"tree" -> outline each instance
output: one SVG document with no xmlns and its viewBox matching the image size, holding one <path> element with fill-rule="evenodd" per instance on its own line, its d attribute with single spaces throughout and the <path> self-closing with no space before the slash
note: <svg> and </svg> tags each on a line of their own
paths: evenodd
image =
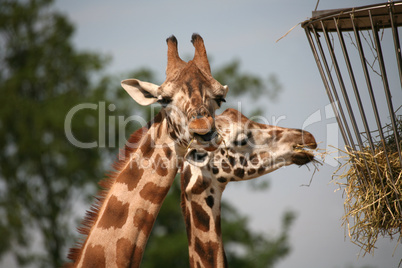
<svg viewBox="0 0 402 268">
<path fill-rule="evenodd" d="M 0 153 L 0 219 L 0 254 L 12 252 L 20 265 L 35 262 L 44 267 L 59 267 L 64 256 L 63 248 L 68 239 L 69 227 L 74 191 L 89 183 L 93 184 L 102 174 L 102 170 L 98 168 L 101 163 L 101 158 L 96 150 L 78 149 L 67 142 L 64 132 L 64 119 L 69 110 L 76 105 L 90 100 L 93 95 L 90 80 L 92 74 L 100 70 L 105 62 L 105 58 L 95 54 L 75 51 L 70 41 L 74 28 L 63 15 L 49 10 L 50 0 L 32 0 L 30 1 L 2 1 L 0 12 L 0 29 L 2 48 L 0 76 L 0 87 L 1 91 L 0 106 Z M 96 112 L 89 111 L 85 116 L 75 118 L 72 128 L 77 139 L 84 141 L 96 140 L 98 135 L 97 130 L 91 126 L 91 122 L 96 122 Z M 32 250 L 33 245 L 42 239 L 46 254 L 40 254 Z M 82 161 L 86 162 L 86 168 L 82 170 Z"/>
<path fill-rule="evenodd" d="M 0 256 L 12 254 L 20 267 L 28 264 L 40 267 L 59 267 L 65 259 L 67 247 L 71 247 L 76 239 L 76 214 L 74 210 L 78 203 L 87 203 L 93 199 L 86 197 L 95 194 L 97 189 L 96 184 L 103 176 L 124 140 L 139 125 L 132 123 L 120 122 L 118 115 L 140 114 L 145 118 L 149 118 L 153 110 L 136 105 L 119 86 L 120 77 L 102 76 L 101 72 L 109 58 L 94 53 L 77 51 L 70 42 L 74 28 L 65 16 L 51 9 L 52 0 L 29 0 L 23 1 L 3 0 L 0 9 L 0 93 L 0 178 Z M 222 223 L 225 242 L 228 246 L 228 260 L 233 267 L 243 267 L 251 259 L 260 261 L 262 267 L 274 262 L 277 257 L 285 256 L 289 249 L 287 235 L 292 217 L 289 213 L 284 222 L 285 226 L 279 237 L 269 238 L 248 230 L 247 220 L 228 204 L 224 203 Z M 158 261 L 162 261 L 162 266 L 187 266 L 188 260 L 182 257 L 187 254 L 187 242 L 179 205 L 179 188 L 176 182 L 166 199 L 150 239 L 144 260 L 144 267 L 160 267 Z M 240 72 L 240 62 L 234 61 L 219 69 L 215 75 L 220 82 L 231 85 L 231 96 L 245 96 L 254 92 L 278 92 L 280 86 L 272 80 L 265 81 L 257 76 Z M 156 83 L 155 75 L 151 70 L 142 69 L 123 77 L 135 77 Z M 81 148 L 74 145 L 71 139 L 86 143 L 90 148 Z M 237 253 L 238 244 L 247 254 Z M 71 120 L 67 130 L 65 124 L 69 114 Z M 84 188 L 86 193 L 84 198 L 80 198 Z M 247 92 L 239 89 L 248 88 Z M 176 247 L 171 247 L 174 240 Z"/>
<path fill-rule="evenodd" d="M 256 99 L 262 95 L 269 97 L 271 100 L 275 100 L 279 94 L 282 89 L 282 87 L 277 78 L 276 75 L 272 74 L 268 75 L 266 81 L 260 77 L 256 75 L 240 71 L 240 60 L 233 60 L 233 61 L 223 66 L 214 72 L 215 79 L 219 81 L 223 84 L 230 85 L 230 94 L 235 97 L 244 96 L 249 94 L 252 98 Z"/>
</svg>

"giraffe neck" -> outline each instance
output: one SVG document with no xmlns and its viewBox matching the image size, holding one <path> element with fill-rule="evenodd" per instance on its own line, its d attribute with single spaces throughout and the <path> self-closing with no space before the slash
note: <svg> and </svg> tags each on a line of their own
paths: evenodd
<svg viewBox="0 0 402 268">
<path fill-rule="evenodd" d="M 181 177 L 181 198 L 182 212 L 185 220 L 189 249 L 190 267 L 217 267 L 219 268 L 228 267 L 223 245 L 221 233 L 221 196 L 224 189 L 224 186 L 218 184 L 218 182 L 212 178 L 208 172 L 202 172 L 202 170 L 184 162 L 183 167 L 183 171 Z"/>
<path fill-rule="evenodd" d="M 142 138 L 138 142 L 139 146 L 134 150 L 124 154 L 127 160 L 121 162 L 101 205 L 95 211 L 87 238 L 76 254 L 75 267 L 139 267 L 146 244 L 157 215 L 177 172 L 178 162 L 174 142 L 168 134 L 166 121 L 160 113 L 146 132 L 142 133 Z"/>
</svg>

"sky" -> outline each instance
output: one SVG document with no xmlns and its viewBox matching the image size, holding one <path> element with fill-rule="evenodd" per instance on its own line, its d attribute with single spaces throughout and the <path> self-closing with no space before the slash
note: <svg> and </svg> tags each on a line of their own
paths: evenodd
<svg viewBox="0 0 402 268">
<path fill-rule="evenodd" d="M 283 91 L 275 103 L 262 95 L 257 102 L 267 108 L 263 113 L 269 120 L 283 127 L 302 128 L 312 133 L 322 148 L 333 145 L 343 149 L 343 144 L 321 79 L 303 29 L 297 24 L 309 18 L 316 5 L 317 0 L 289 0 L 285 2 L 276 0 L 222 1 L 205 0 L 201 1 L 173 0 L 169 1 L 87 0 L 57 0 L 55 8 L 67 14 L 76 27 L 76 33 L 73 39 L 77 49 L 86 49 L 110 55 L 113 59 L 106 71 L 117 74 L 123 73 L 145 66 L 156 71 L 159 77 L 163 79 L 166 66 L 166 38 L 173 34 L 178 38 L 180 55 L 193 55 L 194 49 L 190 41 L 192 33 L 197 32 L 203 37 L 207 51 L 212 60 L 211 68 L 218 67 L 235 59 L 240 60 L 243 71 L 265 77 L 275 73 L 283 87 Z M 397 242 L 386 239 L 379 239 L 374 255 L 359 256 L 360 248 L 350 242 L 341 220 L 344 213 L 342 192 L 336 184 L 331 183 L 332 175 L 338 167 L 335 159 L 329 159 L 314 173 L 314 166 L 305 167 L 289 166 L 257 179 L 268 181 L 270 185 L 269 190 L 253 191 L 248 182 L 229 184 L 223 196 L 242 213 L 250 217 L 250 227 L 272 237 L 279 234 L 281 217 L 286 210 L 295 211 L 297 218 L 290 231 L 291 253 L 277 264 L 277 268 L 298 267 L 304 268 L 325 267 L 397 267 L 402 255 L 402 246 L 398 247 L 392 257 Z M 352 7 L 373 4 L 378 1 L 344 0 L 320 0 L 318 10 Z M 277 41 L 294 26 L 294 30 L 278 42 Z M 240 104 L 245 108 L 253 103 L 245 101 Z M 302 186 L 309 183 L 312 177 L 310 187 Z M 230 89 L 226 99 L 231 98 Z"/>
</svg>

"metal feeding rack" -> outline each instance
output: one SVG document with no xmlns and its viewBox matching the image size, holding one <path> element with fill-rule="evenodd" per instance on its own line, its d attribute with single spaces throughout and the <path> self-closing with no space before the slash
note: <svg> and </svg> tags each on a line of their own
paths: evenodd
<svg viewBox="0 0 402 268">
<path fill-rule="evenodd" d="M 360 7 L 312 12 L 312 18 L 302 23 L 325 88 L 336 117 L 342 137 L 345 143 L 345 152 L 348 160 L 346 170 L 338 177 L 346 179 L 347 183 L 341 183 L 346 193 L 344 222 L 347 226 L 350 238 L 367 252 L 372 252 L 379 234 L 393 236 L 398 235 L 401 241 L 402 219 L 402 156 L 401 152 L 402 142 L 402 65 L 399 33 L 402 22 L 402 1 Z"/>
</svg>

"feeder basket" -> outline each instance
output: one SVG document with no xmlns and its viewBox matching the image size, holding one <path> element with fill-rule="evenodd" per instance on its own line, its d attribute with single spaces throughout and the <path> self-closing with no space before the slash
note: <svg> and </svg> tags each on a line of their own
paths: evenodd
<svg viewBox="0 0 402 268">
<path fill-rule="evenodd" d="M 352 242 L 356 243 L 366 252 L 373 253 L 375 243 L 379 235 L 398 238 L 398 245 L 401 240 L 402 220 L 402 156 L 401 152 L 402 142 L 402 63 L 399 36 L 402 23 L 402 1 L 353 8 L 312 12 L 312 18 L 302 23 L 320 74 L 335 115 L 345 146 L 344 152 L 347 159 L 339 171 L 334 174 L 345 193 L 345 210 L 344 223 Z"/>
</svg>

